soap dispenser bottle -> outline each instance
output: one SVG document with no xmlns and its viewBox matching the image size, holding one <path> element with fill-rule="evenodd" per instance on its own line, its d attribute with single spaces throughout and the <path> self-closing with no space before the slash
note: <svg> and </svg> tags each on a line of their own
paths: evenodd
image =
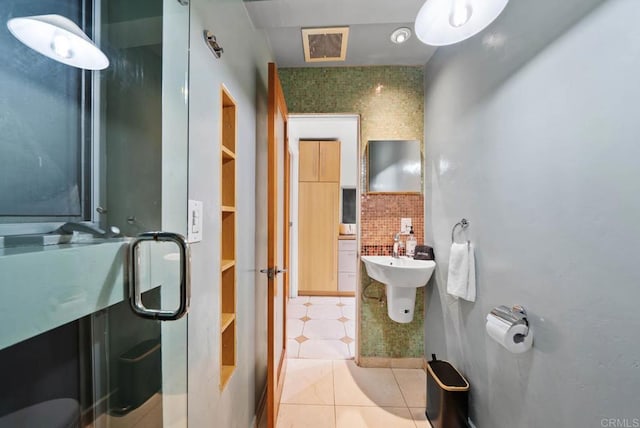
<svg viewBox="0 0 640 428">
<path fill-rule="evenodd" d="M 417 245 L 417 241 L 414 234 L 413 227 L 412 225 L 410 228 L 409 236 L 406 240 L 406 255 L 409 257 L 414 257 L 416 245 Z"/>
</svg>

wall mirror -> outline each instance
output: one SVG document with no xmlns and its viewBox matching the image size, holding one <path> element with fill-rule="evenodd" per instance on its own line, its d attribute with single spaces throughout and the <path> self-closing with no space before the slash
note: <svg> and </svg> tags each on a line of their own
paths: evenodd
<svg viewBox="0 0 640 428">
<path fill-rule="evenodd" d="M 420 141 L 416 140 L 369 140 L 367 146 L 367 192 L 383 192 L 422 193 L 422 161 Z"/>
</svg>

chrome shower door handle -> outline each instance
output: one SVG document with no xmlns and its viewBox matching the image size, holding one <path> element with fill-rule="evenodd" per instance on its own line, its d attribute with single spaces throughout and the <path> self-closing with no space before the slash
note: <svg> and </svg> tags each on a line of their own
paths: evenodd
<svg viewBox="0 0 640 428">
<path fill-rule="evenodd" d="M 130 305 L 134 313 L 144 318 L 160 320 L 161 321 L 170 321 L 180 319 L 188 312 L 190 295 L 190 250 L 189 245 L 185 238 L 179 234 L 167 232 L 147 232 L 139 235 L 131 242 L 129 254 L 129 295 Z M 145 241 L 166 242 L 172 242 L 176 244 L 179 250 L 179 261 L 180 267 L 179 286 L 180 294 L 178 307 L 174 310 L 151 309 L 145 307 L 142 301 L 142 293 L 138 279 L 138 254 L 140 244 Z"/>
</svg>

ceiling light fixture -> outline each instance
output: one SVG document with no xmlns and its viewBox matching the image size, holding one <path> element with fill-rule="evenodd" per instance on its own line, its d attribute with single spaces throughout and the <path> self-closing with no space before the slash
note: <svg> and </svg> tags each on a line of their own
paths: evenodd
<svg viewBox="0 0 640 428">
<path fill-rule="evenodd" d="M 412 33 L 411 29 L 406 27 L 400 27 L 393 31 L 390 37 L 390 38 L 392 42 L 397 44 L 401 44 L 405 42 L 411 37 Z"/>
<path fill-rule="evenodd" d="M 483 30 L 496 19 L 507 5 L 508 0 L 427 0 L 418 12 L 415 24 L 416 35 L 423 43 L 434 46 L 443 46 L 453 44 L 469 38 Z"/>
<path fill-rule="evenodd" d="M 107 57 L 75 23 L 69 19 L 60 15 L 51 14 L 35 16 L 12 18 L 7 23 L 7 27 L 16 38 L 30 48 L 44 55 L 57 61 L 74 67 L 91 70 L 101 70 L 109 67 L 109 61 Z"/>
</svg>

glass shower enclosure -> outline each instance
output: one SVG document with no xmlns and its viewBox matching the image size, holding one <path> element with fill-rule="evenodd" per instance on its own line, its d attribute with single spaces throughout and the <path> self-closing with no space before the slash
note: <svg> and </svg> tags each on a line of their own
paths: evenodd
<svg viewBox="0 0 640 428">
<path fill-rule="evenodd" d="M 187 231 L 189 5 L 183 0 L 3 0 L 0 4 L 0 174 L 0 418 L 0 427 L 187 427 L 187 313 L 189 301 L 189 249 L 184 237 Z M 9 19 L 53 14 L 63 16 L 77 25 L 109 59 L 109 68 L 97 71 L 75 68 L 37 52 L 18 40 L 6 27 Z M 62 54 L 76 55 L 72 48 Z"/>
</svg>

